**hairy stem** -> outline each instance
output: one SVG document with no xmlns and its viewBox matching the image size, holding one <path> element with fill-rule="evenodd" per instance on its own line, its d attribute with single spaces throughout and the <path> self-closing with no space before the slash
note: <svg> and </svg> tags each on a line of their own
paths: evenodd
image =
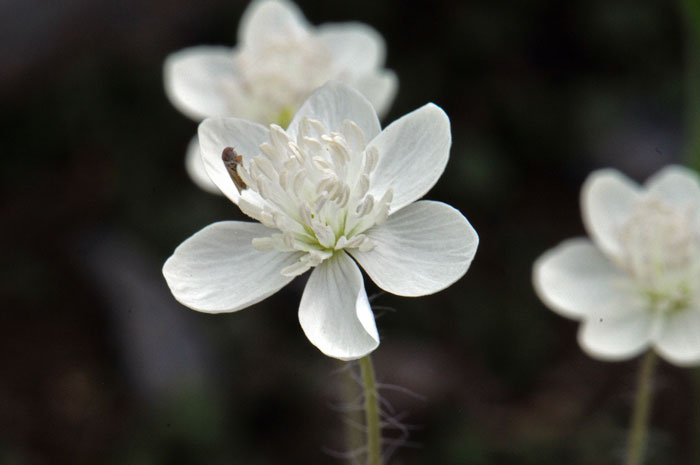
<svg viewBox="0 0 700 465">
<path fill-rule="evenodd" d="M 382 465 L 381 444 L 381 429 L 379 411 L 379 402 L 374 370 L 370 356 L 368 355 L 359 360 L 359 363 L 364 386 L 365 418 L 367 450 L 367 465 Z"/>
<path fill-rule="evenodd" d="M 363 387 L 357 379 L 356 369 L 357 367 L 354 362 L 342 362 L 350 365 L 345 367 L 344 372 L 344 378 L 342 388 L 342 393 L 344 404 L 348 406 L 346 414 L 348 420 L 345 427 L 345 444 L 348 451 L 355 451 L 361 449 L 365 443 L 364 432 L 356 426 L 363 424 L 364 418 L 364 413 L 362 409 L 355 409 L 354 406 L 358 399 L 363 398 L 362 391 Z"/>
</svg>

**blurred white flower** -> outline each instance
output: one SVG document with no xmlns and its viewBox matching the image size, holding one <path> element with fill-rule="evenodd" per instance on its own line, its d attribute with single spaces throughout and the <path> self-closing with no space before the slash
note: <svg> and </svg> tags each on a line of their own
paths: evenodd
<svg viewBox="0 0 700 465">
<path fill-rule="evenodd" d="M 172 54 L 165 60 L 164 71 L 165 90 L 172 103 L 186 115 L 198 121 L 207 117 L 234 116 L 266 124 L 275 123 L 285 128 L 296 111 L 313 90 L 330 80 L 339 80 L 356 88 L 371 102 L 380 115 L 385 113 L 393 100 L 397 89 L 397 78 L 393 72 L 384 68 L 385 46 L 383 39 L 373 28 L 361 23 L 330 23 L 316 27 L 310 26 L 295 3 L 284 0 L 255 0 L 244 12 L 238 31 L 238 46 L 233 48 L 221 46 L 201 46 L 188 48 Z M 203 171 L 196 140 L 188 149 L 186 166 L 193 180 L 204 189 L 216 193 L 220 192 Z"/>
<path fill-rule="evenodd" d="M 328 356 L 346 360 L 360 358 L 378 347 L 379 338 L 357 261 L 377 285 L 389 293 L 405 296 L 429 295 L 450 286 L 466 272 L 476 252 L 479 237 L 464 216 L 444 202 L 418 201 L 437 181 L 447 164 L 451 142 L 449 119 L 440 108 L 430 103 L 408 114 L 382 130 L 373 105 L 358 92 L 341 83 L 332 82 L 315 91 L 301 107 L 286 131 L 276 124 L 265 126 L 238 118 L 207 119 L 200 125 L 199 134 L 206 172 L 226 196 L 259 223 L 231 221 L 212 224 L 183 242 L 166 262 L 162 271 L 177 301 L 195 310 L 212 313 L 237 311 L 266 298 L 309 269 L 313 269 L 302 296 L 299 312 L 300 323 L 309 340 Z"/>
<path fill-rule="evenodd" d="M 581 200 L 584 223 L 592 240 L 581 238 L 571 239 L 548 251 L 535 262 L 533 278 L 535 288 L 541 299 L 554 311 L 566 317 L 583 320 L 578 336 L 580 345 L 592 357 L 604 360 L 619 360 L 631 358 L 652 347 L 668 361 L 678 365 L 692 365 L 700 363 L 700 184 L 697 174 L 680 166 L 669 166 L 655 174 L 641 187 L 614 169 L 608 169 L 592 172 L 582 188 Z"/>
</svg>

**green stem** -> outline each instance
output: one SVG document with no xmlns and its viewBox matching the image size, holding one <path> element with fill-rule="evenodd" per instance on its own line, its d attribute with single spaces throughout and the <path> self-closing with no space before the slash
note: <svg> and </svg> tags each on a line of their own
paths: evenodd
<svg viewBox="0 0 700 465">
<path fill-rule="evenodd" d="M 378 395 L 374 371 L 370 355 L 367 355 L 359 360 L 359 363 L 364 386 L 365 410 L 365 419 L 367 446 L 367 465 L 382 465 L 381 446 L 381 428 L 379 414 L 379 406 Z"/>
<path fill-rule="evenodd" d="M 653 386 L 653 375 L 655 366 L 657 361 L 657 357 L 653 350 L 649 350 L 642 361 L 638 379 L 637 390 L 632 422 L 630 429 L 627 454 L 625 465 L 641 465 L 644 456 L 651 403 L 651 393 Z"/>
<path fill-rule="evenodd" d="M 363 447 L 365 441 L 364 432 L 356 426 L 364 423 L 364 414 L 363 409 L 349 408 L 346 414 L 348 418 L 345 428 L 345 444 L 348 451 L 356 451 Z M 362 391 L 363 387 L 356 379 L 356 367 L 354 363 L 348 362 L 341 362 L 348 364 L 344 370 L 344 378 L 341 392 L 344 405 L 352 407 L 363 395 Z"/>
</svg>

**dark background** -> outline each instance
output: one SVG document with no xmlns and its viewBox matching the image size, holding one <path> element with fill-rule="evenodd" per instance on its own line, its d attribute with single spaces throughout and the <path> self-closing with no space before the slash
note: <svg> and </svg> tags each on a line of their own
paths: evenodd
<svg viewBox="0 0 700 465">
<path fill-rule="evenodd" d="M 343 451 L 342 364 L 323 356 L 305 339 L 295 316 L 304 282 L 299 280 L 268 300 L 235 314 L 210 315 L 193 312 L 174 302 L 159 271 L 164 261 L 182 240 L 213 221 L 244 218 L 231 202 L 199 190 L 184 173 L 184 149 L 197 128 L 167 101 L 162 86 L 162 63 L 167 54 L 194 44 L 233 44 L 244 2 L 228 0 L 0 1 L 0 205 L 3 276 L 0 287 L 0 465 L 77 464 L 341 464 L 327 450 Z M 299 4 L 312 23 L 357 20 L 373 25 L 387 40 L 388 66 L 399 75 L 400 91 L 385 124 L 431 100 L 444 108 L 452 120 L 453 145 L 447 171 L 428 196 L 459 208 L 479 232 L 482 241 L 469 273 L 454 286 L 433 296 L 411 299 L 382 294 L 368 281 L 383 343 L 374 354 L 379 380 L 389 385 L 382 393 L 411 435 L 392 456 L 391 464 L 597 464 L 621 464 L 638 362 L 602 363 L 585 357 L 575 342 L 577 324 L 553 314 L 538 301 L 530 285 L 531 264 L 539 254 L 566 238 L 583 233 L 578 204 L 579 186 L 592 169 L 612 165 L 640 181 L 666 164 L 685 160 L 687 30 L 679 3 L 663 0 L 490 1 L 306 1 Z M 649 464 L 700 464 L 700 374 L 662 363 L 658 372 Z M 387 436 L 402 437 L 402 430 L 392 429 Z"/>
</svg>

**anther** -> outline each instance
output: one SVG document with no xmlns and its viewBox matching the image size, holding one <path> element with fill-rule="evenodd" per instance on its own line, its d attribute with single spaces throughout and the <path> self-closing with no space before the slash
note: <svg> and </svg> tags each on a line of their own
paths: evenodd
<svg viewBox="0 0 700 465">
<path fill-rule="evenodd" d="M 286 147 L 289 140 L 287 136 L 285 131 L 279 126 L 275 124 L 270 124 L 270 139 L 274 147 L 279 151 L 283 151 Z"/>
<path fill-rule="evenodd" d="M 357 124 L 352 121 L 348 120 L 343 120 L 341 127 L 341 132 L 344 136 L 349 146 L 353 151 L 358 152 L 364 150 L 366 143 L 364 135 L 362 131 Z"/>
<path fill-rule="evenodd" d="M 378 163 L 379 157 L 378 149 L 374 146 L 368 148 L 365 152 L 365 164 L 363 168 L 363 173 L 369 174 L 374 171 Z"/>
</svg>

